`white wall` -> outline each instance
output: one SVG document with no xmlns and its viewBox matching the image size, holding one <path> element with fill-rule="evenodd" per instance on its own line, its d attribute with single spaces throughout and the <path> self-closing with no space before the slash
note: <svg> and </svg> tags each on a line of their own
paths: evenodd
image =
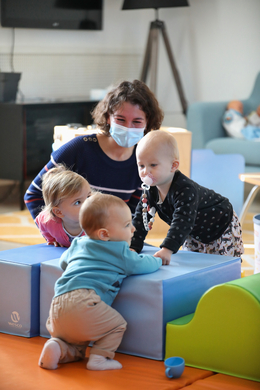
<svg viewBox="0 0 260 390">
<path fill-rule="evenodd" d="M 155 19 L 154 9 L 126 11 L 121 10 L 123 0 L 104 0 L 104 27 L 102 31 L 62 31 L 0 28 L 0 67 L 2 71 L 11 71 L 10 60 L 13 32 L 15 36 L 14 70 L 22 73 L 20 88 L 26 99 L 40 98 L 45 99 L 53 99 L 88 96 L 91 88 L 104 88 L 121 80 L 139 78 L 142 66 L 150 22 Z M 235 98 L 245 98 L 250 94 L 256 75 L 260 69 L 260 52 L 259 48 L 260 26 L 260 0 L 189 0 L 191 7 L 159 9 L 159 18 L 165 22 L 170 42 L 188 103 L 199 101 L 229 100 Z M 158 79 L 157 97 L 165 113 L 164 125 L 177 126 L 185 126 L 185 119 L 181 112 L 181 106 L 164 46 L 161 39 L 159 50 Z"/>
</svg>

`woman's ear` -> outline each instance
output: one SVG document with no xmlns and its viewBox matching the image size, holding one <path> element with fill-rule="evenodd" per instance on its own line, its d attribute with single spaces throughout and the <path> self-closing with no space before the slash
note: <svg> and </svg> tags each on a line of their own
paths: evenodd
<svg viewBox="0 0 260 390">
<path fill-rule="evenodd" d="M 171 171 L 174 172 L 178 169 L 179 165 L 179 161 L 174 161 L 172 164 L 172 166 Z"/>
<path fill-rule="evenodd" d="M 97 233 L 98 239 L 104 241 L 109 241 L 109 233 L 107 229 L 103 228 L 102 228 L 98 230 Z"/>
<path fill-rule="evenodd" d="M 57 217 L 59 218 L 63 218 L 64 216 L 60 209 L 57 207 L 53 207 L 52 210 L 53 214 Z"/>
</svg>

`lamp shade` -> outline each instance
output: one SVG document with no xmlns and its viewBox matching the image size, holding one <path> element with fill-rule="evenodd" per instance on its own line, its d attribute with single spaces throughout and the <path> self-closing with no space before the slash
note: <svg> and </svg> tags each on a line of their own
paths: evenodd
<svg viewBox="0 0 260 390">
<path fill-rule="evenodd" d="M 187 0 L 124 0 L 123 7 L 122 5 L 122 10 L 140 9 L 149 8 L 156 8 L 154 9 L 163 8 L 180 7 L 189 6 L 189 4 Z"/>
</svg>

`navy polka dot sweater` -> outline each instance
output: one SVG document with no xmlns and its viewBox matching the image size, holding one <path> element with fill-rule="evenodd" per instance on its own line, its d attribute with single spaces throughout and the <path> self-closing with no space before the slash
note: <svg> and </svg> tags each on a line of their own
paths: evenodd
<svg viewBox="0 0 260 390">
<path fill-rule="evenodd" d="M 177 252 L 184 242 L 188 235 L 206 244 L 218 239 L 225 231 L 232 219 L 233 215 L 233 208 L 228 199 L 211 190 L 201 186 L 187 177 L 179 171 L 176 171 L 171 186 L 167 195 L 162 204 L 158 204 L 159 198 L 158 190 L 155 186 L 150 188 L 147 195 L 148 203 L 151 207 L 155 207 L 158 216 L 170 226 L 166 237 L 160 246 L 170 249 L 173 253 Z M 133 222 L 136 230 L 130 246 L 138 252 L 142 250 L 144 240 L 148 232 L 144 228 L 142 213 L 142 201 L 140 201 L 136 209 L 135 215 Z M 151 217 L 148 212 L 148 221 Z"/>
</svg>

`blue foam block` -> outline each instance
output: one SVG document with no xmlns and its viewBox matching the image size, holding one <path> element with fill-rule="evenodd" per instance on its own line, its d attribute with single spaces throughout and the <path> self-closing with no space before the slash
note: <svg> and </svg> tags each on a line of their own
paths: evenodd
<svg viewBox="0 0 260 390">
<path fill-rule="evenodd" d="M 118 351 L 129 354 L 159 360 L 164 360 L 165 331 L 167 322 L 180 317 L 194 312 L 197 304 L 202 295 L 212 286 L 232 280 L 241 278 L 241 259 L 232 257 L 179 251 L 177 254 L 173 255 L 170 266 L 163 266 L 155 273 L 131 276 L 124 280 L 120 291 L 113 304 L 114 308 L 119 311 L 128 323 L 126 331 Z M 58 264 L 58 260 L 52 260 L 41 263 L 40 329 L 40 335 L 44 337 L 50 337 L 45 325 L 54 291 L 55 282 L 62 272 Z M 145 246 L 143 252 L 152 254 L 156 252 L 159 248 Z"/>
<path fill-rule="evenodd" d="M 40 268 L 40 263 L 47 260 L 60 257 L 65 248 L 57 248 L 43 244 L 28 246 L 2 251 L 0 251 L 0 332 L 27 337 L 39 336 L 39 300 Z"/>
<path fill-rule="evenodd" d="M 235 211 L 239 216 L 242 209 L 244 200 L 244 183 L 239 178 L 239 174 L 244 172 L 245 166 L 245 160 L 243 156 L 239 154 L 215 154 L 211 149 L 201 149 L 197 150 L 192 150 L 191 163 L 191 179 L 203 186 L 212 189 L 216 192 L 228 198 L 232 204 Z"/>
</svg>

